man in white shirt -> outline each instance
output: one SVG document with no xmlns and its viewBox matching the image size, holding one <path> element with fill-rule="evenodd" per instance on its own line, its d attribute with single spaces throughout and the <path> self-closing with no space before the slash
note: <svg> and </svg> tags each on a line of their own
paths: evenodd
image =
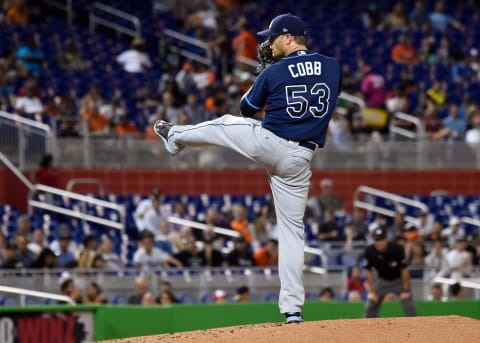
<svg viewBox="0 0 480 343">
<path fill-rule="evenodd" d="M 16 98 L 15 104 L 14 106 L 16 111 L 18 111 L 20 115 L 27 114 L 33 114 L 42 113 L 44 109 L 41 99 L 35 96 L 31 88 L 26 88 L 26 92 L 24 96 L 20 96 Z"/>
<path fill-rule="evenodd" d="M 28 243 L 27 248 L 36 256 L 38 256 L 43 248 L 47 247 L 45 236 L 43 229 L 39 228 L 37 228 L 33 233 L 32 238 L 32 242 Z"/>
<path fill-rule="evenodd" d="M 451 217 L 449 223 L 449 227 L 443 230 L 442 229 L 441 235 L 443 238 L 447 240 L 449 247 L 453 248 L 457 239 L 465 238 L 465 232 L 461 225 L 460 219 L 457 217 Z"/>
<path fill-rule="evenodd" d="M 458 238 L 455 244 L 455 248 L 448 252 L 447 257 L 448 272 L 450 273 L 450 278 L 457 279 L 457 280 L 462 278 L 466 275 L 470 274 L 472 266 L 472 257 L 470 253 L 466 249 L 467 243 L 465 238 Z"/>
<path fill-rule="evenodd" d="M 152 67 L 151 61 L 147 53 L 144 52 L 144 39 L 138 38 L 134 38 L 131 44 L 131 48 L 123 52 L 117 56 L 116 61 L 123 66 L 124 70 L 130 73 L 138 73 L 143 72 Z"/>
<path fill-rule="evenodd" d="M 139 268 L 148 273 L 152 270 L 162 268 L 160 267 L 168 268 L 171 264 L 177 267 L 182 267 L 182 263 L 170 255 L 158 248 L 154 246 L 154 237 L 152 233 L 146 230 L 141 237 L 141 244 L 134 254 L 133 259 L 134 267 Z"/>
<path fill-rule="evenodd" d="M 162 206 L 161 201 L 161 194 L 158 188 L 154 188 L 151 192 L 149 198 L 143 200 L 139 202 L 134 213 L 134 219 L 138 232 L 144 231 L 148 227 L 149 230 L 155 234 L 159 227 L 159 224 L 168 217 L 169 211 L 167 206 Z"/>
</svg>

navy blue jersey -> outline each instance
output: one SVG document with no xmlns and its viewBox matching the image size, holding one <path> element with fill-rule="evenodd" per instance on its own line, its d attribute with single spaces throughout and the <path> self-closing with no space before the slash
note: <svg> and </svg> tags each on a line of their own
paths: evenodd
<svg viewBox="0 0 480 343">
<path fill-rule="evenodd" d="M 285 139 L 297 141 L 311 141 L 316 143 L 320 146 L 324 146 L 329 121 L 332 115 L 340 89 L 340 68 L 336 59 L 308 51 L 297 51 L 281 59 L 260 73 L 251 88 L 242 98 L 240 108 L 243 115 L 251 116 L 260 110 L 266 105 L 262 126 Z"/>
</svg>

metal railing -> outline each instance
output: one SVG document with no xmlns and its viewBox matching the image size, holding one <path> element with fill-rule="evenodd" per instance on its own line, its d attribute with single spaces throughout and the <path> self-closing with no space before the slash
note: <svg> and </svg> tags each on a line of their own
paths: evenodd
<svg viewBox="0 0 480 343">
<path fill-rule="evenodd" d="M 71 297 L 63 295 L 59 295 L 54 293 L 43 292 L 15 287 L 3 286 L 0 285 L 0 292 L 15 294 L 20 294 L 20 305 L 25 307 L 26 303 L 26 296 L 29 296 L 42 298 L 49 299 L 66 302 L 74 306 L 76 303 Z"/>
<path fill-rule="evenodd" d="M 141 29 L 141 23 L 139 18 L 110 6 L 95 2 L 92 7 L 89 14 L 89 27 L 90 33 L 94 34 L 96 26 L 99 25 L 115 30 L 117 33 L 121 33 L 132 37 L 133 38 L 137 37 L 141 37 L 142 30 Z M 118 23 L 112 20 L 106 19 L 101 17 L 100 14 L 96 14 L 97 11 L 103 14 L 106 13 L 111 16 L 122 19 L 132 24 L 134 28 L 132 29 Z"/>
<path fill-rule="evenodd" d="M 387 216 L 391 217 L 395 217 L 395 211 L 387 209 L 383 207 L 378 206 L 373 203 L 363 200 L 361 200 L 361 193 L 376 197 L 381 197 L 392 201 L 397 204 L 413 207 L 418 209 L 423 212 L 428 213 L 428 206 L 422 202 L 414 200 L 391 193 L 390 193 L 366 186 L 359 186 L 354 193 L 353 206 L 360 208 Z M 407 215 L 405 217 L 406 221 L 414 224 L 418 224 L 418 218 Z"/>
<path fill-rule="evenodd" d="M 83 195 L 44 185 L 35 185 L 29 194 L 28 206 L 29 208 L 29 214 L 32 214 L 33 208 L 37 208 L 66 215 L 79 219 L 85 222 L 90 222 L 121 230 L 123 232 L 125 231 L 126 219 L 126 206 L 98 199 L 91 196 Z M 53 204 L 53 198 L 51 203 L 48 202 L 50 197 L 45 195 L 45 201 L 35 200 L 35 195 L 39 192 L 51 195 L 57 195 L 72 200 L 76 200 L 80 202 L 78 208 L 74 209 L 67 208 Z M 87 204 L 88 204 L 114 210 L 118 212 L 118 220 L 107 219 L 87 213 Z"/>
<path fill-rule="evenodd" d="M 163 29 L 163 37 L 159 39 L 159 53 L 162 57 L 165 53 L 166 47 L 165 39 L 172 39 L 177 41 L 181 44 L 168 46 L 172 52 L 178 53 L 180 55 L 192 60 L 206 65 L 211 66 L 213 62 L 213 52 L 209 44 L 201 40 L 197 39 L 191 37 L 176 31 L 169 29 Z M 189 45 L 201 49 L 205 52 L 205 56 L 188 50 L 184 45 Z"/>
<path fill-rule="evenodd" d="M 37 165 L 41 158 L 46 153 L 51 153 L 56 159 L 57 155 L 57 138 L 48 125 L 29 119 L 20 116 L 16 114 L 11 114 L 6 112 L 0 111 L 0 149 L 21 171 Z"/>
<path fill-rule="evenodd" d="M 363 113 L 366 107 L 366 103 L 365 102 L 362 98 L 346 93 L 342 91 L 339 95 L 338 98 L 342 99 L 348 102 L 350 102 L 356 104 L 359 108 L 361 113 Z"/>
<path fill-rule="evenodd" d="M 105 191 L 102 183 L 100 180 L 93 178 L 76 178 L 69 180 L 67 183 L 66 190 L 68 191 L 72 191 L 73 187 L 78 184 L 93 184 L 97 186 L 99 191 L 98 195 L 102 196 L 105 195 Z"/>
<path fill-rule="evenodd" d="M 398 135 L 412 139 L 425 139 L 425 129 L 424 125 L 421 120 L 416 117 L 412 115 L 401 112 L 397 112 L 393 114 L 392 119 L 390 125 L 390 133 L 391 137 Z M 395 121 L 395 119 L 415 125 L 415 131 L 411 131 L 404 128 L 399 125 L 398 121 Z"/>
<path fill-rule="evenodd" d="M 72 0 L 57 1 L 53 0 L 41 0 L 44 2 L 53 7 L 55 7 L 66 12 L 67 20 L 68 25 L 72 25 L 73 21 L 73 14 Z"/>
<path fill-rule="evenodd" d="M 426 151 L 425 146 L 425 140 L 426 136 L 424 123 L 422 123 L 420 119 L 412 115 L 401 112 L 395 112 L 393 116 L 390 121 L 390 142 L 393 142 L 396 134 L 410 139 L 415 139 L 417 142 L 416 146 L 417 148 L 417 164 L 419 168 L 424 168 L 426 159 L 425 158 Z M 399 121 L 408 123 L 414 125 L 416 131 L 411 131 L 404 128 L 399 125 Z"/>
</svg>

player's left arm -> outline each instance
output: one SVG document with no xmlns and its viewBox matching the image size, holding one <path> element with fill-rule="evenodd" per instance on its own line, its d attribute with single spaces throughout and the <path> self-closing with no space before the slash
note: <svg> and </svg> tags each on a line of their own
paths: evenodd
<svg viewBox="0 0 480 343">
<path fill-rule="evenodd" d="M 242 97 L 240 101 L 240 111 L 243 116 L 248 117 L 253 117 L 257 112 L 261 111 L 265 104 L 268 94 L 268 90 L 265 73 L 261 73 L 250 88 Z"/>
</svg>

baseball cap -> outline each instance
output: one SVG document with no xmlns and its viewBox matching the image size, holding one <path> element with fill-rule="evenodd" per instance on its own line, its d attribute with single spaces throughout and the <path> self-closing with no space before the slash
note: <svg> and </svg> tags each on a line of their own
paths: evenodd
<svg viewBox="0 0 480 343">
<path fill-rule="evenodd" d="M 386 238 L 387 236 L 385 228 L 381 227 L 378 227 L 373 231 L 371 235 L 374 241 L 375 240 L 381 240 Z"/>
<path fill-rule="evenodd" d="M 277 16 L 273 18 L 270 24 L 268 29 L 258 32 L 257 35 L 266 37 L 279 35 L 290 34 L 296 36 L 302 36 L 306 35 L 305 25 L 302 19 L 289 13 Z"/>
</svg>

